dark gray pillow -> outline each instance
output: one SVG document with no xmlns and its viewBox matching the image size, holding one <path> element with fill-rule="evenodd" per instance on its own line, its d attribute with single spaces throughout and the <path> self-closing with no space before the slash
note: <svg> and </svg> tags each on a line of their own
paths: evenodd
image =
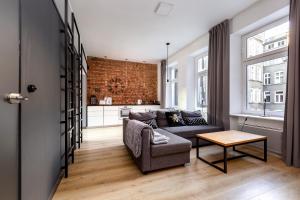
<svg viewBox="0 0 300 200">
<path fill-rule="evenodd" d="M 202 117 L 201 111 L 181 111 L 182 118 L 183 117 Z"/>
<path fill-rule="evenodd" d="M 203 119 L 202 115 L 200 111 L 192 111 L 194 112 L 188 111 L 181 111 L 181 114 L 186 125 L 191 126 L 204 125 L 208 125 L 208 124 L 204 118 Z"/>
<path fill-rule="evenodd" d="M 157 118 L 156 118 L 158 126 L 159 127 L 168 127 L 168 123 L 165 113 L 167 111 L 162 111 L 158 110 L 160 111 L 156 111 Z"/>
<path fill-rule="evenodd" d="M 137 120 L 147 124 L 151 126 L 154 129 L 158 128 L 158 126 L 156 120 L 156 113 L 154 112 L 149 112 L 141 113 L 143 112 L 138 113 L 130 112 L 129 117 L 129 119 L 133 120 Z"/>
<path fill-rule="evenodd" d="M 172 112 L 167 112 L 165 113 L 166 115 L 167 120 L 168 124 L 169 127 L 184 126 L 186 125 L 182 118 L 181 113 L 180 111 L 170 111 Z"/>
<path fill-rule="evenodd" d="M 191 126 L 205 125 L 209 125 L 208 124 L 204 118 L 200 117 L 187 117 L 183 118 L 183 119 L 186 125 Z"/>
</svg>

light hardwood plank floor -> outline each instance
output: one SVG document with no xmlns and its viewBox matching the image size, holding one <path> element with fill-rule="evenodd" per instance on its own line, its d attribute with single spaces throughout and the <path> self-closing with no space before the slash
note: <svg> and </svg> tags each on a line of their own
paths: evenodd
<svg viewBox="0 0 300 200">
<path fill-rule="evenodd" d="M 76 151 L 75 163 L 70 166 L 70 173 L 69 178 L 62 180 L 54 196 L 55 200 L 120 200 L 204 200 L 208 199 L 235 200 L 245 200 L 249 199 L 258 200 L 287 200 L 300 199 L 300 170 L 295 168 L 288 167 L 282 162 L 278 156 L 269 153 L 269 160 L 267 163 L 251 158 L 245 158 L 229 161 L 228 166 L 228 175 L 223 173 L 197 159 L 196 160 L 195 149 L 191 150 L 191 165 L 183 167 L 182 166 L 150 173 L 146 175 L 141 174 L 129 156 L 122 142 L 122 131 L 121 127 L 115 127 L 111 128 L 88 129 L 84 131 L 84 141 L 80 150 Z M 222 148 L 214 146 L 210 146 L 200 149 L 201 154 L 213 159 L 216 159 L 222 156 Z M 262 151 L 251 147 L 246 147 L 242 150 L 247 150 L 257 154 L 262 155 Z"/>
</svg>

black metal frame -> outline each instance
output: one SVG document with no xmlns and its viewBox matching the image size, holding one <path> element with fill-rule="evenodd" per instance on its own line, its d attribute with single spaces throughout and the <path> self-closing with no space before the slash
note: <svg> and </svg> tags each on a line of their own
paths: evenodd
<svg viewBox="0 0 300 200">
<path fill-rule="evenodd" d="M 64 124 L 64 129 L 61 135 L 64 136 L 64 152 L 61 159 L 64 159 L 64 164 L 61 168 L 64 169 L 65 177 L 68 178 L 68 168 L 71 157 L 71 162 L 74 163 L 75 157 L 74 152 L 77 144 L 79 149 L 82 141 L 82 76 L 83 70 L 82 63 L 82 59 L 83 45 L 81 44 L 80 37 L 79 29 L 75 18 L 74 13 L 70 13 L 71 15 L 71 28 L 69 22 L 69 7 L 68 0 L 65 0 L 65 6 L 64 27 L 61 32 L 64 33 L 64 66 L 60 68 L 64 69 L 64 73 L 60 76 L 64 81 L 63 88 L 60 89 L 64 94 L 62 103 L 63 103 L 64 110 L 60 112 L 65 115 L 63 116 L 64 120 L 59 123 Z M 74 43 L 75 33 L 78 37 L 77 50 Z"/>
<path fill-rule="evenodd" d="M 196 137 L 197 144 L 196 149 L 196 157 L 202 161 L 215 168 L 225 173 L 227 173 L 228 169 L 227 165 L 228 163 L 228 161 L 244 157 L 248 156 L 254 158 L 267 162 L 267 138 L 266 138 L 259 140 L 250 142 L 246 142 L 242 144 L 235 145 L 229 146 L 225 146 L 206 140 L 203 138 L 201 138 L 201 139 L 209 142 L 215 145 L 217 145 L 223 148 L 223 159 L 213 161 L 209 161 L 204 158 L 199 156 L 199 148 L 202 146 L 199 146 L 199 142 L 200 138 L 198 137 Z M 243 151 L 237 150 L 236 147 L 239 146 L 252 143 L 256 143 L 257 142 L 264 142 L 264 157 L 262 158 L 248 153 Z M 233 149 L 233 151 L 238 153 L 241 155 L 230 157 L 228 158 L 227 150 L 232 147 Z M 223 168 L 215 164 L 223 162 L 224 164 Z"/>
</svg>

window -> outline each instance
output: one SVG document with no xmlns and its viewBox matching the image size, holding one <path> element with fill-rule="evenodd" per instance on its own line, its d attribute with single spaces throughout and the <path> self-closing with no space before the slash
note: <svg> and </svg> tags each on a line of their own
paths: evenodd
<svg viewBox="0 0 300 200">
<path fill-rule="evenodd" d="M 256 65 L 250 65 L 248 69 L 249 79 L 250 80 L 254 81 L 258 81 L 258 82 L 262 81 L 262 66 Z"/>
<path fill-rule="evenodd" d="M 261 103 L 261 89 L 259 88 L 251 88 L 250 91 L 250 98 L 249 103 Z"/>
<path fill-rule="evenodd" d="M 269 91 L 264 91 L 264 100 L 266 103 L 270 103 L 271 101 L 271 92 Z"/>
<path fill-rule="evenodd" d="M 269 73 L 264 73 L 264 85 L 270 85 L 271 83 L 271 74 Z"/>
<path fill-rule="evenodd" d="M 168 101 L 169 102 L 168 105 L 170 107 L 177 107 L 178 105 L 178 69 L 177 65 L 173 65 L 168 67 L 168 76 L 169 82 L 167 84 L 167 98 L 169 98 Z"/>
<path fill-rule="evenodd" d="M 195 58 L 196 74 L 197 87 L 196 90 L 196 107 L 202 111 L 205 116 L 207 113 L 207 94 L 208 74 L 208 56 L 206 51 L 205 53 L 204 53 L 200 55 Z"/>
<path fill-rule="evenodd" d="M 288 58 L 287 53 L 289 27 L 289 23 L 287 19 L 283 19 L 272 24 L 255 31 L 243 37 L 243 48 L 246 52 L 243 52 L 243 65 L 246 69 L 247 77 L 246 87 L 247 91 L 245 112 L 262 115 L 264 108 L 264 101 L 267 101 L 266 110 L 267 114 L 274 116 L 283 116 L 286 81 L 287 63 Z"/>
<path fill-rule="evenodd" d="M 285 42 L 288 38 L 289 26 L 289 22 L 285 19 L 284 22 L 277 23 L 270 27 L 263 28 L 262 31 L 258 31 L 258 33 L 254 32 L 254 34 L 248 34 L 251 36 L 246 38 L 247 46 L 247 56 L 245 57 L 249 58 L 257 56 L 268 52 L 277 50 L 288 46 L 287 42 Z M 284 41 L 278 45 L 277 44 L 278 41 Z"/>
<path fill-rule="evenodd" d="M 284 76 L 284 72 L 282 71 L 277 71 L 279 72 L 275 72 L 275 78 L 274 83 L 277 84 L 282 84 L 283 82 Z"/>
<path fill-rule="evenodd" d="M 206 54 L 205 56 L 201 56 L 200 59 L 198 56 L 197 63 L 197 72 L 202 72 L 207 71 L 208 67 L 208 57 Z"/>
<path fill-rule="evenodd" d="M 275 91 L 275 103 L 283 103 L 284 101 L 284 92 L 282 91 Z"/>
</svg>

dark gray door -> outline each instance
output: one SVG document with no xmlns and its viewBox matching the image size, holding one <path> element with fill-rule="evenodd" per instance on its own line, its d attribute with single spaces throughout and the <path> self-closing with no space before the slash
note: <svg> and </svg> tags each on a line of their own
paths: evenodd
<svg viewBox="0 0 300 200">
<path fill-rule="evenodd" d="M 1 0 L 0 3 L 0 73 L 0 196 L 1 199 L 10 200 L 14 200 L 18 198 L 18 133 L 18 120 L 19 104 L 9 104 L 4 99 L 5 95 L 9 93 L 19 93 L 19 38 L 18 7 L 18 0 L 7 0 L 3 1 Z"/>
<path fill-rule="evenodd" d="M 22 94 L 30 99 L 22 104 L 21 121 L 22 145 L 22 200 L 47 200 L 52 193 L 61 171 L 60 158 L 60 85 L 61 53 L 64 49 L 60 42 L 61 38 L 64 34 L 60 31 L 62 27 L 61 21 L 52 1 L 46 0 L 21 0 L 21 14 L 22 18 L 21 29 L 21 86 Z M 29 92 L 28 85 L 35 85 L 37 91 Z"/>
</svg>

